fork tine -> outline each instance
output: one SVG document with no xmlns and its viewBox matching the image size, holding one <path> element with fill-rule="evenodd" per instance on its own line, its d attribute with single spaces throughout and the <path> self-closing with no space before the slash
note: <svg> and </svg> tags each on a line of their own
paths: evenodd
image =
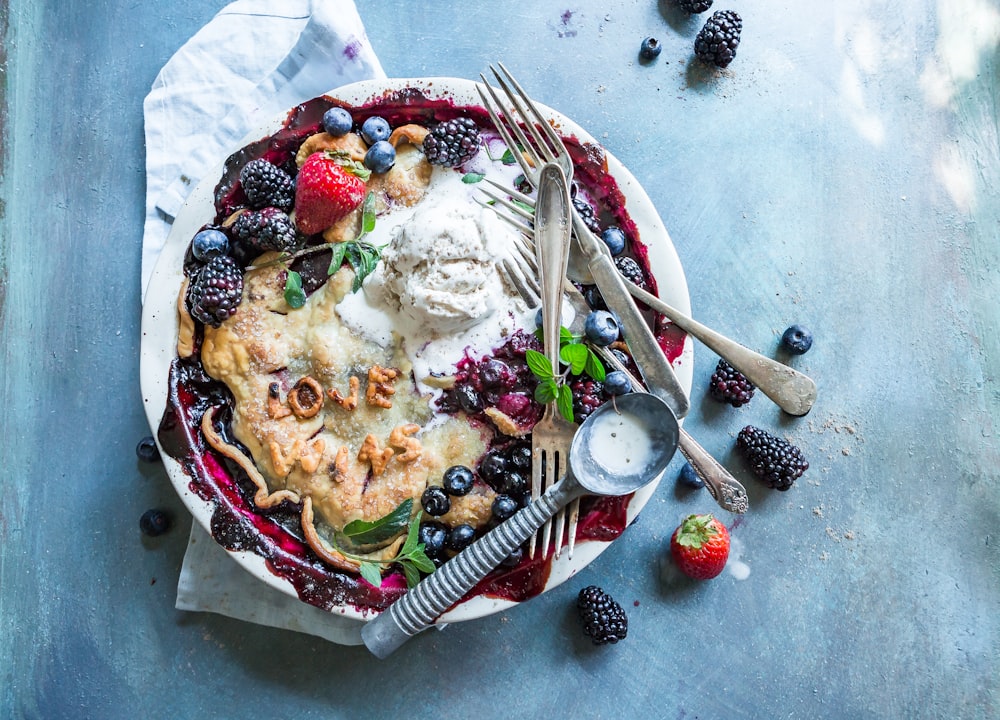
<svg viewBox="0 0 1000 720">
<path fill-rule="evenodd" d="M 483 74 L 479 74 L 483 81 L 482 85 L 477 85 L 477 89 L 484 103 L 486 109 L 495 128 L 501 136 L 521 168 L 526 178 L 531 178 L 533 169 L 527 158 L 518 149 L 518 144 L 511 135 L 506 123 L 502 121 L 494 108 L 501 109 L 503 105 L 492 86 L 488 82 Z M 511 124 L 520 134 L 520 130 L 516 128 L 516 123 Z M 490 98 L 486 97 L 488 91 Z"/>
<path fill-rule="evenodd" d="M 528 118 L 527 113 L 522 111 L 522 115 L 536 140 L 551 153 L 550 161 L 558 161 L 560 156 L 566 152 L 563 142 L 546 118 L 542 115 L 537 106 L 502 62 L 497 62 L 498 67 L 502 70 L 507 80 L 517 91 L 516 97 L 521 99 L 534 117 L 535 122 Z M 536 129 L 541 128 L 548 142 L 543 142 Z M 495 68 L 490 68 L 500 81 Z M 520 107 L 520 102 L 514 101 Z"/>
<path fill-rule="evenodd" d="M 511 117 L 509 113 L 505 113 L 510 128 L 519 141 L 522 149 L 528 152 L 534 162 L 536 169 L 546 162 L 557 160 L 554 152 L 542 137 L 537 127 L 535 118 L 547 125 L 545 121 L 534 107 L 530 111 L 520 99 L 526 96 L 520 88 L 516 94 L 507 82 L 494 68 L 494 74 L 499 85 L 506 95 L 517 117 Z M 534 142 L 529 141 L 523 130 L 522 125 L 531 135 Z"/>
</svg>

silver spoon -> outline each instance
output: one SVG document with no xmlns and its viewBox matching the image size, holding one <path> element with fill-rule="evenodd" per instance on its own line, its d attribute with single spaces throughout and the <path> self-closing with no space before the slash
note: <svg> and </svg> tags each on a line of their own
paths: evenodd
<svg viewBox="0 0 1000 720">
<path fill-rule="evenodd" d="M 679 442 L 679 426 L 670 408 L 657 396 L 634 392 L 604 404 L 581 424 L 570 447 L 568 472 L 565 478 L 551 487 L 539 498 L 461 552 L 409 591 L 362 629 L 362 638 L 369 651 L 384 659 L 410 638 L 428 627 L 449 608 L 460 600 L 482 579 L 570 501 L 583 495 L 620 496 L 634 492 L 658 477 L 673 457 Z"/>
</svg>

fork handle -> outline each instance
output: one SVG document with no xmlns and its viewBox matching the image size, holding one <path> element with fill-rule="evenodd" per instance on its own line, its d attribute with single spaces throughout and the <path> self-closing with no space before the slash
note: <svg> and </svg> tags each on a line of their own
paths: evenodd
<svg viewBox="0 0 1000 720">
<path fill-rule="evenodd" d="M 362 628 L 362 639 L 370 651 L 380 659 L 388 656 L 410 638 L 428 627 L 449 608 L 460 600 L 481 580 L 544 524 L 569 501 L 581 494 L 581 487 L 570 476 L 549 489 L 546 493 L 458 554 L 410 590 L 380 615 Z"/>
<path fill-rule="evenodd" d="M 649 391 L 665 401 L 679 420 L 689 412 L 690 403 L 670 364 L 632 298 L 621 275 L 611 259 L 610 254 L 599 251 L 592 253 L 589 267 L 605 301 L 618 315 L 622 323 L 624 338 Z"/>
</svg>

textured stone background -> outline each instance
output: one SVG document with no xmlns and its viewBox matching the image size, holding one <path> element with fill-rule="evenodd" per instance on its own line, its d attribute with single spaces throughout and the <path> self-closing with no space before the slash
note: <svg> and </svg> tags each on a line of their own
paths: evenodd
<svg viewBox="0 0 1000 720">
<path fill-rule="evenodd" d="M 674 490 L 677 460 L 635 527 L 584 572 L 555 591 L 510 612 L 422 636 L 387 661 L 300 635 L 172 609 L 188 521 L 163 471 L 138 464 L 132 448 L 148 432 L 139 392 L 139 266 L 144 190 L 142 100 L 162 63 L 224 4 L 223 0 L 171 2 L 0 0 L 0 313 L 2 397 L 0 537 L 0 717 L 22 718 L 459 716 L 632 718 L 996 717 L 1000 604 L 998 386 L 1000 366 L 1000 145 L 998 139 L 1000 4 L 995 0 L 892 0 L 797 3 L 781 0 L 717 0 L 715 9 L 737 9 L 744 17 L 743 43 L 731 68 L 715 74 L 692 62 L 693 39 L 705 17 L 689 19 L 664 1 L 490 3 L 357 0 L 375 48 L 390 76 L 476 76 L 500 58 L 539 99 L 578 121 L 633 170 L 659 209 L 685 266 L 695 317 L 750 346 L 772 354 L 786 325 L 803 322 L 817 335 L 813 350 L 792 362 L 819 382 L 819 402 L 805 419 L 785 418 L 763 395 L 738 411 L 715 404 L 703 392 L 717 358 L 697 345 L 693 407 L 685 426 L 750 488 L 752 511 L 731 525 L 735 552 L 727 573 L 707 585 L 682 582 L 663 559 L 668 537 L 683 514 L 712 510 L 710 497 Z M 802 447 L 813 466 L 788 494 L 771 493 L 747 475 L 733 449 L 736 432 L 750 422 L 787 436 Z M 571 603 L 579 587 L 599 583 L 627 606 L 630 636 L 619 646 L 594 649 L 580 633 Z M 154 542 L 140 537 L 136 520 L 148 506 L 169 506 L 180 519 L 174 532 Z M 652 65 L 637 62 L 638 43 L 651 34 L 665 47 Z"/>
</svg>

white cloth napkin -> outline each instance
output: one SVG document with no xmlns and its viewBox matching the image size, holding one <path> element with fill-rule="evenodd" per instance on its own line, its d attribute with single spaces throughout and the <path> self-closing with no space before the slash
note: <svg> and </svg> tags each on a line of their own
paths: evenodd
<svg viewBox="0 0 1000 720">
<path fill-rule="evenodd" d="M 147 187 L 141 278 L 143 295 L 173 219 L 189 193 L 205 173 L 240 146 L 240 142 L 260 119 L 272 118 L 299 103 L 353 81 L 385 77 L 352 0 L 237 0 L 224 8 L 168 61 L 157 77 L 144 103 Z M 195 522 L 179 579 L 176 608 L 185 610 L 213 612 L 256 623 L 313 634 L 338 644 L 361 645 L 360 622 L 325 612 L 275 590 L 247 573 Z"/>
</svg>

